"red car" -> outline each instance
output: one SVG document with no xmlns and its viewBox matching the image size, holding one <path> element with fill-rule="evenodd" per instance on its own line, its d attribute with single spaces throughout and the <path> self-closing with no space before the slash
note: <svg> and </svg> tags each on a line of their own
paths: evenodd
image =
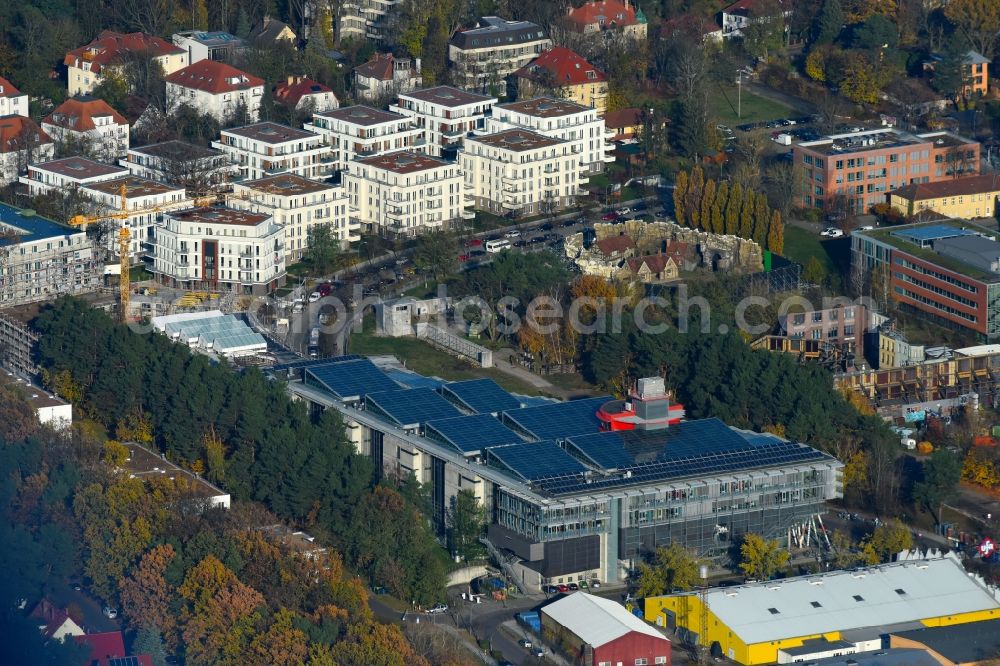
<svg viewBox="0 0 1000 666">
<path fill-rule="evenodd" d="M 458 258 L 460 262 L 466 262 L 470 260 L 472 255 L 468 254 L 460 254 Z"/>
<path fill-rule="evenodd" d="M 613 212 L 610 212 L 606 214 L 600 218 L 604 221 L 613 221 L 617 219 L 619 217 L 617 213 Z"/>
<path fill-rule="evenodd" d="M 323 297 L 329 296 L 333 289 L 333 285 L 329 282 L 325 282 L 317 285 L 316 291 Z"/>
<path fill-rule="evenodd" d="M 557 586 L 560 593 L 567 593 L 571 590 L 570 589 L 567 585 L 563 584 L 560 584 Z"/>
<path fill-rule="evenodd" d="M 478 247 L 482 246 L 483 242 L 481 239 L 477 239 L 473 238 L 474 239 L 469 239 L 466 243 L 466 247 Z"/>
</svg>

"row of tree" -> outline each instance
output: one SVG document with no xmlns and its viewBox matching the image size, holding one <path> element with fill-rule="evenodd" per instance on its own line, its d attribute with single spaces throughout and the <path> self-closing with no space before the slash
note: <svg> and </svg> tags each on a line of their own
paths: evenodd
<svg viewBox="0 0 1000 666">
<path fill-rule="evenodd" d="M 780 255 L 784 248 L 784 230 L 780 212 L 770 208 L 766 195 L 750 189 L 745 190 L 738 181 L 731 186 L 726 180 L 719 184 L 713 179 L 706 180 L 701 166 L 695 166 L 690 173 L 683 171 L 678 172 L 673 195 L 675 218 L 678 224 L 718 234 L 728 234 L 755 241 L 763 248 Z"/>
<path fill-rule="evenodd" d="M 76 299 L 61 298 L 39 315 L 33 324 L 41 335 L 38 356 L 48 386 L 74 403 L 81 412 L 124 441 L 148 442 L 179 464 L 204 474 L 238 499 L 262 502 L 280 518 L 305 527 L 345 554 L 348 564 L 364 572 L 372 584 L 384 585 L 402 597 L 426 604 L 442 598 L 445 574 L 439 548 L 422 510 L 421 491 L 405 479 L 375 488 L 371 460 L 357 453 L 345 436 L 343 423 L 335 412 L 329 410 L 313 421 L 301 403 L 290 401 L 281 383 L 269 381 L 255 369 L 236 374 L 227 364 L 216 364 L 159 334 L 138 335 Z M 106 599 L 114 598 L 117 576 L 108 575 L 99 590 Z"/>
</svg>

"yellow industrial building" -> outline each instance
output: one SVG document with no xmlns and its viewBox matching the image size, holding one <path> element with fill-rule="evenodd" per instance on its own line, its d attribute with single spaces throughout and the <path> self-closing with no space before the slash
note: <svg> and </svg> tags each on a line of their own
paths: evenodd
<svg viewBox="0 0 1000 666">
<path fill-rule="evenodd" d="M 958 558 L 951 554 L 939 557 L 909 560 L 856 570 L 840 571 L 645 599 L 644 614 L 646 620 L 676 631 L 679 639 L 710 648 L 713 653 L 746 665 L 782 663 L 882 649 L 885 636 L 894 631 L 962 624 L 1000 618 L 1000 604 L 996 588 L 989 587 L 980 577 L 968 575 Z"/>
</svg>

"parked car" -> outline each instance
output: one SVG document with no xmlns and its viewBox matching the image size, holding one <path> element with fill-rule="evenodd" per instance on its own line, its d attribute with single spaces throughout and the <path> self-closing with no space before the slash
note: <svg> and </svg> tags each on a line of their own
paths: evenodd
<svg viewBox="0 0 1000 666">
<path fill-rule="evenodd" d="M 600 218 L 604 221 L 613 221 L 617 219 L 619 215 L 615 212 L 610 212 L 604 215 Z"/>
<path fill-rule="evenodd" d="M 601 587 L 601 582 L 597 579 L 592 579 L 589 583 L 590 587 L 595 589 Z"/>
<path fill-rule="evenodd" d="M 444 613 L 448 611 L 448 606 L 440 603 L 427 610 L 428 613 L 435 614 Z"/>
<path fill-rule="evenodd" d="M 532 643 L 530 639 L 526 638 L 523 638 L 518 641 L 519 646 L 526 649 L 530 649 L 532 647 Z"/>
<path fill-rule="evenodd" d="M 559 584 L 557 587 L 559 592 L 564 593 L 568 593 L 570 590 L 568 586 L 564 584 Z"/>
<path fill-rule="evenodd" d="M 308 298 L 309 303 L 313 303 L 321 299 L 322 297 L 321 292 L 315 291 L 313 292 L 312 292 Z"/>
<path fill-rule="evenodd" d="M 536 657 L 536 658 L 540 658 L 544 656 L 545 652 L 544 648 L 540 647 L 535 647 L 532 651 L 532 655 Z"/>
<path fill-rule="evenodd" d="M 629 215 L 632 211 L 633 210 L 629 207 L 624 207 L 622 208 L 617 210 L 616 213 L 620 216 L 624 216 Z"/>
<path fill-rule="evenodd" d="M 578 584 L 574 582 L 575 583 L 569 583 L 568 586 L 569 590 L 574 591 L 578 591 L 580 588 Z"/>
<path fill-rule="evenodd" d="M 863 231 L 873 231 L 875 227 L 872 225 L 863 225 L 858 228 L 858 230 Z"/>
<path fill-rule="evenodd" d="M 540 229 L 543 231 L 551 231 L 554 229 L 554 225 L 551 223 L 546 223 L 542 225 L 541 224 Z"/>
<path fill-rule="evenodd" d="M 829 227 L 824 229 L 820 233 L 821 236 L 832 238 L 838 238 L 844 235 L 843 231 L 837 228 L 833 227 Z"/>
<path fill-rule="evenodd" d="M 559 588 L 555 585 L 549 585 L 544 588 L 544 592 L 551 594 L 555 594 L 559 593 Z"/>
<path fill-rule="evenodd" d="M 518 230 L 512 230 L 505 233 L 503 237 L 510 238 L 516 238 L 520 236 L 521 232 Z"/>
<path fill-rule="evenodd" d="M 483 241 L 477 238 L 467 239 L 466 244 L 467 247 L 482 247 Z"/>
<path fill-rule="evenodd" d="M 323 297 L 329 296 L 331 292 L 332 293 L 334 286 L 331 282 L 325 282 L 318 285 L 316 291 Z"/>
<path fill-rule="evenodd" d="M 117 617 L 118 613 L 117 609 L 110 607 L 105 606 L 102 611 L 105 617 L 109 619 L 114 619 Z"/>
</svg>

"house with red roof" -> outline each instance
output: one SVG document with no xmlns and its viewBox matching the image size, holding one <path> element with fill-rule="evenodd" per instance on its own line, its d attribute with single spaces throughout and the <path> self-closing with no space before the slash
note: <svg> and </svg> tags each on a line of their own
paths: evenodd
<svg viewBox="0 0 1000 666">
<path fill-rule="evenodd" d="M 29 118 L 18 115 L 0 116 L 0 186 L 5 186 L 17 179 L 19 175 L 26 173 L 28 164 L 52 159 L 54 152 L 54 145 L 50 137 Z"/>
<path fill-rule="evenodd" d="M 607 107 L 608 83 L 606 74 L 592 65 L 572 50 L 559 46 L 544 52 L 534 60 L 514 73 L 519 99 L 526 99 L 553 93 L 561 97 L 585 106 L 594 107 L 602 117 Z"/>
<path fill-rule="evenodd" d="M 250 120 L 255 121 L 259 116 L 259 110 L 264 91 L 264 80 L 244 72 L 226 63 L 210 60 L 202 60 L 166 76 L 167 111 L 171 113 L 183 104 L 188 104 L 200 112 L 211 114 L 221 122 L 234 113 L 242 102 L 246 107 Z"/>
<path fill-rule="evenodd" d="M 40 631 L 45 638 L 64 641 L 67 636 L 81 636 L 85 634 L 82 627 L 70 617 L 66 609 L 60 608 L 48 599 L 44 597 L 30 613 L 29 617 L 36 621 Z"/>
<path fill-rule="evenodd" d="M 369 61 L 353 69 L 354 93 L 357 99 L 370 102 L 377 101 L 402 93 L 407 93 L 419 88 L 422 84 L 420 60 L 412 61 L 408 58 L 397 57 L 390 53 L 376 53 Z"/>
<path fill-rule="evenodd" d="M 28 96 L 24 95 L 5 78 L 0 77 L 0 116 L 14 115 L 25 116 L 29 116 Z"/>
<path fill-rule="evenodd" d="M 87 634 L 74 637 L 75 642 L 80 645 L 89 647 L 89 654 L 84 664 L 88 666 L 152 666 L 152 659 L 150 655 L 128 655 L 125 649 L 121 631 L 106 632 Z"/>
<path fill-rule="evenodd" d="M 125 34 L 104 29 L 99 36 L 88 44 L 68 52 L 63 59 L 68 71 L 68 92 L 70 96 L 89 93 L 99 84 L 108 73 L 117 70 L 131 58 L 149 58 L 158 63 L 166 76 L 188 65 L 187 51 L 159 37 L 138 32 Z"/>
<path fill-rule="evenodd" d="M 55 142 L 66 148 L 66 152 L 93 156 L 107 162 L 112 162 L 119 157 L 124 157 L 127 153 L 129 145 L 129 124 L 126 118 L 103 100 L 90 97 L 69 98 L 42 120 L 41 127 Z"/>
<path fill-rule="evenodd" d="M 647 35 L 647 20 L 642 11 L 629 0 L 596 0 L 576 8 L 570 7 L 565 20 L 568 30 L 585 35 L 602 34 L 608 37 L 619 36 L 635 40 L 644 40 Z"/>
<path fill-rule="evenodd" d="M 592 247 L 608 261 L 622 260 L 633 256 L 636 247 L 633 239 L 629 235 L 622 234 L 617 236 L 609 236 L 596 241 Z"/>
<path fill-rule="evenodd" d="M 308 107 L 313 113 L 320 113 L 339 108 L 339 102 L 332 89 L 311 79 L 300 76 L 288 76 L 286 80 L 276 85 L 272 91 L 275 101 L 293 109 L 298 110 Z"/>
</svg>

